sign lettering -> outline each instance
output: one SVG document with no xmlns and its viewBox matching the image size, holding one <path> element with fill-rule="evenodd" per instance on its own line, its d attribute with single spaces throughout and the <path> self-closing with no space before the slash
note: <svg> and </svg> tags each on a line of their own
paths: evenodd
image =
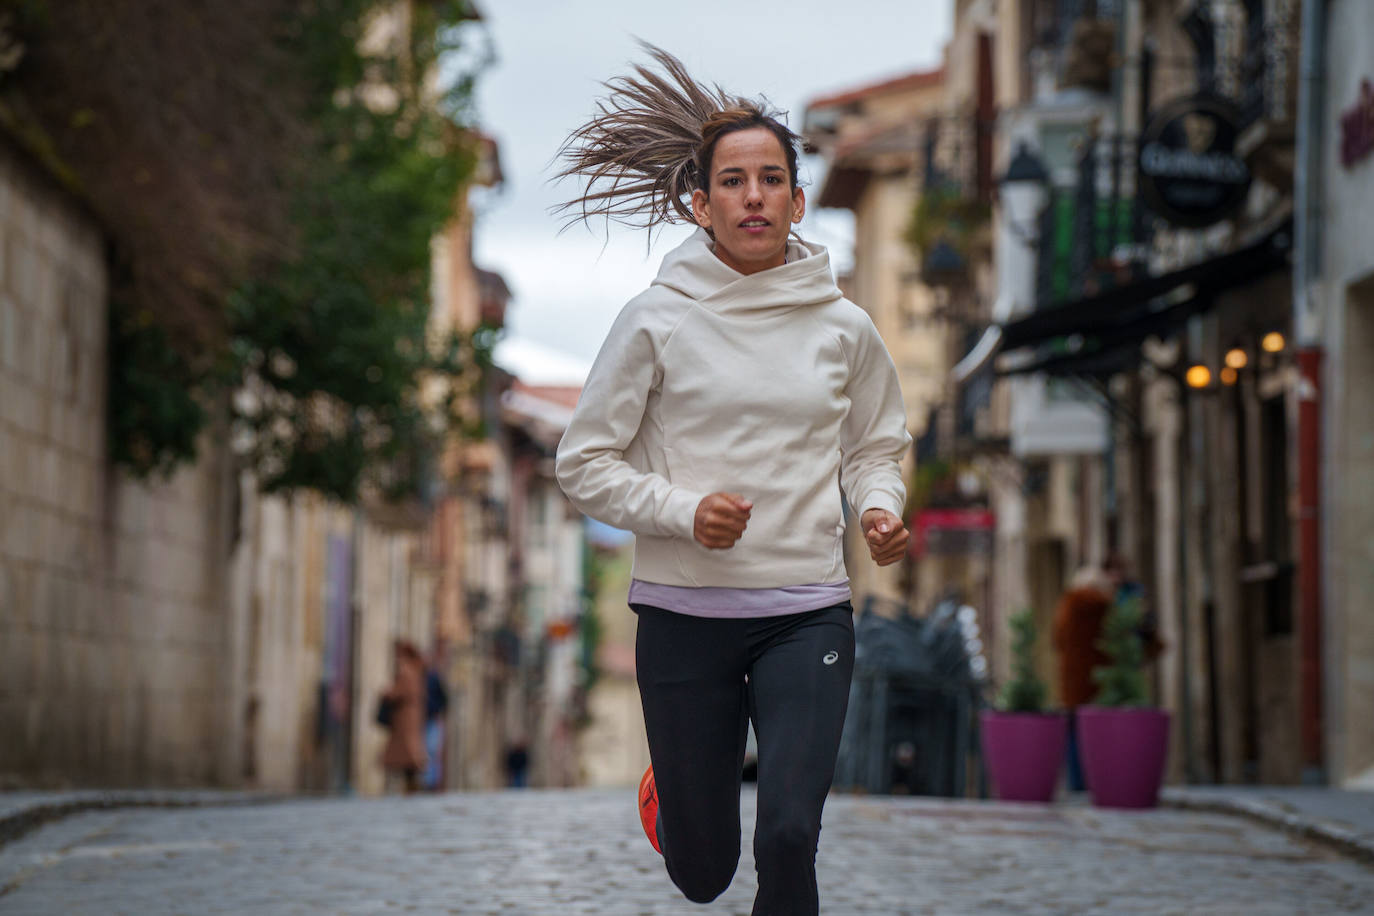
<svg viewBox="0 0 1374 916">
<path fill-rule="evenodd" d="M 1344 167 L 1349 169 L 1374 152 L 1374 86 L 1367 78 L 1362 80 L 1359 98 L 1353 107 L 1340 114 L 1341 136 L 1341 160 Z"/>
<path fill-rule="evenodd" d="M 1252 179 L 1248 164 L 1234 150 L 1240 120 L 1232 105 L 1210 95 L 1196 95 L 1175 100 L 1161 108 L 1150 119 L 1142 134 L 1137 161 L 1137 174 L 1140 192 L 1150 208 L 1173 224 L 1193 228 L 1207 227 L 1229 216 L 1243 203 Z"/>
</svg>

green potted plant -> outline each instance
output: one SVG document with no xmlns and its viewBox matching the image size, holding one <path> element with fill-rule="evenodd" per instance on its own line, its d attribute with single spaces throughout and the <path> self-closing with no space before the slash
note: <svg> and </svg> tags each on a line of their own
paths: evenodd
<svg viewBox="0 0 1374 916">
<path fill-rule="evenodd" d="M 998 693 L 994 709 L 984 710 L 980 716 L 980 736 L 984 760 L 997 797 L 1002 800 L 1046 802 L 1052 800 L 1065 750 L 1067 721 L 1064 713 L 1045 711 L 1046 686 L 1035 670 L 1033 653 L 1037 633 L 1033 610 L 1028 608 L 1010 617 L 1012 636 L 1012 675 Z"/>
<path fill-rule="evenodd" d="M 1080 744 L 1086 779 L 1094 804 L 1104 807 L 1145 808 L 1156 806 L 1167 755 L 1170 719 L 1168 712 L 1149 703 L 1144 672 L 1145 648 L 1140 633 L 1143 614 L 1138 596 L 1117 601 L 1104 619 L 1102 636 L 1098 644 L 1110 661 L 1092 672 L 1100 689 L 1092 704 L 1080 707 L 1077 713 Z"/>
</svg>

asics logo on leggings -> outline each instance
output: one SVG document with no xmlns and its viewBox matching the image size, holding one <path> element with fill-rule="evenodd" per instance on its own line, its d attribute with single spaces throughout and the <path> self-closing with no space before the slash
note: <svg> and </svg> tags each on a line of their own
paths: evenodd
<svg viewBox="0 0 1374 916">
<path fill-rule="evenodd" d="M 833 665 L 839 658 L 839 654 L 836 650 L 831 650 L 824 655 L 822 659 L 823 664 L 827 665 Z"/>
</svg>

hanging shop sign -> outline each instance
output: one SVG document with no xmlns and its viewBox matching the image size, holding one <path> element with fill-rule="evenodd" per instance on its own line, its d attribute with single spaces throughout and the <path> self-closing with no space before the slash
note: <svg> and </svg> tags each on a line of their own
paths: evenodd
<svg viewBox="0 0 1374 916">
<path fill-rule="evenodd" d="M 911 528 L 914 536 L 908 551 L 917 558 L 926 555 L 991 555 L 996 520 L 993 513 L 983 508 L 949 508 L 945 509 L 924 509 L 916 513 Z"/>
<path fill-rule="evenodd" d="M 1251 183 L 1251 169 L 1235 149 L 1240 117 L 1232 105 L 1211 95 L 1194 95 L 1169 102 L 1151 116 L 1141 136 L 1137 164 L 1139 191 L 1148 206 L 1171 224 L 1191 228 L 1208 227 L 1230 216 L 1244 201 Z"/>
<path fill-rule="evenodd" d="M 1343 167 L 1350 169 L 1374 152 L 1374 84 L 1367 78 L 1362 80 L 1359 97 L 1354 106 L 1340 113 L 1341 147 L 1341 159 Z"/>
</svg>

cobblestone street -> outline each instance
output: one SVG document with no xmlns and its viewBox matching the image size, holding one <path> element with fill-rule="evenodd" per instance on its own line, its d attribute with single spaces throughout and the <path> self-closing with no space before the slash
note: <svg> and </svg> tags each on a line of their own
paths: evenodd
<svg viewBox="0 0 1374 916">
<path fill-rule="evenodd" d="M 0 912 L 8 914 L 360 914 L 394 912 L 461 914 L 654 914 L 749 914 L 755 884 L 747 840 L 736 882 L 718 902 L 698 907 L 679 898 L 638 827 L 631 791 L 582 790 L 434 796 L 409 799 L 296 801 L 258 806 L 170 810 L 135 808 L 85 813 L 49 824 L 0 849 Z M 923 914 L 1209 913 L 1213 914 L 1374 913 L 1374 869 L 1283 833 L 1226 815 L 1165 810 L 1127 814 L 1076 806 L 1042 808 L 937 800 L 835 796 L 828 803 L 819 864 L 823 912 L 832 916 Z M 746 837 L 752 823 L 753 795 L 744 800 Z"/>
</svg>

